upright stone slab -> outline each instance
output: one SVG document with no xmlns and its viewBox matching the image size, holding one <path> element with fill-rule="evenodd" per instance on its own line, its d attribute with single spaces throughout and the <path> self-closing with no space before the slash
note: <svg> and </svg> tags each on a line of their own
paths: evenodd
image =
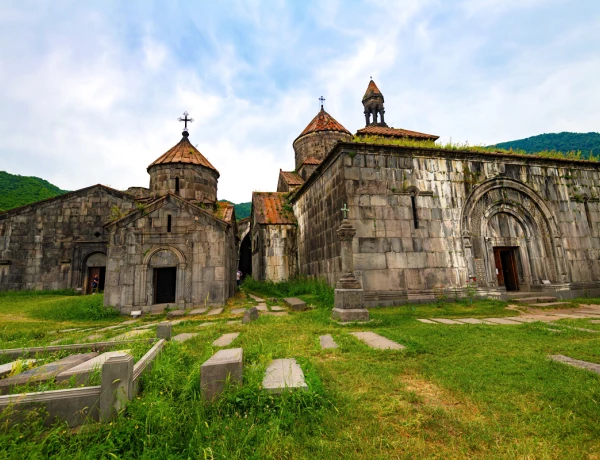
<svg viewBox="0 0 600 460">
<path fill-rule="evenodd" d="M 227 382 L 236 383 L 241 385 L 243 381 L 243 348 L 234 348 L 221 350 L 216 353 L 201 366 L 201 389 L 204 399 L 208 401 L 214 400 L 224 389 Z"/>
<path fill-rule="evenodd" d="M 242 321 L 243 324 L 246 324 L 257 319 L 258 319 L 259 316 L 257 307 L 253 307 L 249 309 L 244 313 L 244 315 Z"/>
<path fill-rule="evenodd" d="M 267 392 L 280 393 L 287 389 L 294 389 L 298 388 L 303 389 L 307 387 L 301 367 L 297 364 L 295 359 L 276 359 L 271 362 L 265 373 L 263 381 L 263 387 Z"/>
<path fill-rule="evenodd" d="M 102 367 L 102 371 L 101 392 L 99 404 L 100 416 L 100 421 L 105 423 L 115 418 L 119 411 L 133 396 L 133 358 L 130 354 L 125 354 L 120 356 L 114 356 L 105 361 Z"/>
<path fill-rule="evenodd" d="M 172 335 L 172 323 L 168 322 L 161 322 L 157 327 L 157 338 L 161 339 L 170 340 Z"/>
<path fill-rule="evenodd" d="M 97 356 L 97 352 L 72 355 L 57 361 L 29 370 L 17 375 L 0 380 L 0 394 L 7 394 L 13 386 L 25 385 L 29 383 L 38 383 L 48 381 L 53 381 L 57 375 L 66 370 L 76 366 Z"/>
<path fill-rule="evenodd" d="M 77 385 L 84 385 L 88 382 L 91 375 L 94 371 L 100 369 L 109 358 L 126 355 L 131 350 L 121 350 L 119 351 L 106 352 L 87 361 L 62 372 L 56 376 L 56 382 L 59 383 L 68 382 L 73 376 Z"/>
<path fill-rule="evenodd" d="M 353 271 L 353 258 L 352 241 L 356 231 L 345 217 L 337 232 L 341 245 L 342 275 L 338 281 L 334 293 L 334 308 L 332 311 L 332 318 L 341 322 L 364 321 L 368 321 L 370 317 L 369 313 L 364 306 L 364 291 L 361 284 L 356 278 Z"/>
</svg>

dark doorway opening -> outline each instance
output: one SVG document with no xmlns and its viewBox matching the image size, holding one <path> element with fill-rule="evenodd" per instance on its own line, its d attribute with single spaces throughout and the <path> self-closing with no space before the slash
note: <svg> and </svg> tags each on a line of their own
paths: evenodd
<svg viewBox="0 0 600 460">
<path fill-rule="evenodd" d="M 249 232 L 242 241 L 240 247 L 239 264 L 238 268 L 242 273 L 242 278 L 247 276 L 251 276 L 252 272 L 252 260 L 251 241 L 250 234 Z"/>
<path fill-rule="evenodd" d="M 177 267 L 168 267 L 166 268 L 154 268 L 154 280 L 153 284 L 154 288 L 154 304 L 173 303 L 175 302 L 176 294 L 176 281 Z"/>
<path fill-rule="evenodd" d="M 499 286 L 505 286 L 507 291 L 515 291 L 519 290 L 518 278 L 517 259 L 516 255 L 517 247 L 494 247 L 494 257 L 495 261 L 497 278 Z"/>
<path fill-rule="evenodd" d="M 95 276 L 98 276 L 98 287 L 96 292 L 100 292 L 104 291 L 105 284 L 105 280 L 106 268 L 104 267 L 88 267 L 88 272 L 86 288 L 86 294 L 92 294 L 93 290 L 92 284 Z"/>
</svg>

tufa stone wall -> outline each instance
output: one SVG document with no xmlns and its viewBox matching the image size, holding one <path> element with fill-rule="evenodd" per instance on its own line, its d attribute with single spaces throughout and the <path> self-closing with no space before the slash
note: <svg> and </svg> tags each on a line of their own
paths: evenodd
<svg viewBox="0 0 600 460">
<path fill-rule="evenodd" d="M 151 310 L 155 300 L 154 269 L 170 267 L 176 267 L 175 304 L 183 308 L 199 305 L 221 306 L 235 293 L 237 262 L 236 227 L 215 218 L 210 214 L 173 196 L 169 195 L 126 218 L 108 226 L 109 235 L 107 277 L 105 289 L 105 304 L 119 308 L 124 313 L 129 313 L 132 309 Z"/>
<path fill-rule="evenodd" d="M 155 197 L 162 196 L 170 192 L 188 200 L 206 203 L 214 203 L 217 199 L 217 184 L 219 175 L 216 171 L 202 166 L 189 164 L 175 163 L 152 165 L 147 169 L 150 176 L 150 194 Z M 177 191 L 177 179 L 179 179 L 179 191 Z"/>
<path fill-rule="evenodd" d="M 299 171 L 303 163 L 307 157 L 311 156 L 319 160 L 323 160 L 335 145 L 339 141 L 349 141 L 352 137 L 350 134 L 336 131 L 320 131 L 307 134 L 295 140 L 293 146 L 295 153 L 295 170 Z M 306 178 L 302 176 L 305 181 Z"/>
<path fill-rule="evenodd" d="M 107 236 L 103 226 L 113 215 L 126 214 L 136 207 L 132 196 L 98 185 L 0 214 L 0 291 L 29 289 L 40 290 L 82 288 L 85 284 L 87 273 L 87 267 L 99 266 L 97 262 L 101 260 L 96 254 L 106 255 Z"/>
<path fill-rule="evenodd" d="M 575 289 L 579 286 L 597 286 L 600 279 L 600 213 L 598 195 L 600 165 L 593 163 L 411 148 L 360 144 L 343 144 L 338 146 L 317 172 L 293 199 L 299 226 L 300 272 L 309 275 L 325 275 L 333 285 L 339 275 L 338 252 L 335 237 L 330 230 L 339 227 L 341 203 L 346 200 L 350 209 L 349 219 L 358 232 L 353 242 L 355 272 L 363 284 L 366 300 L 372 305 L 397 304 L 408 300 L 430 298 L 456 290 L 463 290 L 470 278 L 481 289 L 491 292 L 499 289 L 495 249 L 507 248 L 514 253 L 519 290 L 541 288 L 542 280 L 549 280 L 558 289 Z"/>
<path fill-rule="evenodd" d="M 258 280 L 279 281 L 283 281 L 292 278 L 298 274 L 297 257 L 296 236 L 297 230 L 295 225 L 289 224 L 268 225 L 262 224 L 260 225 L 254 225 L 252 229 L 252 240 L 253 244 L 252 259 L 252 273 L 254 278 Z"/>
</svg>

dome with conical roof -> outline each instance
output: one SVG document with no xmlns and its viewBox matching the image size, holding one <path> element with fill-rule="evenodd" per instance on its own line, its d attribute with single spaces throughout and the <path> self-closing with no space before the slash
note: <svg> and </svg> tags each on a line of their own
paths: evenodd
<svg viewBox="0 0 600 460">
<path fill-rule="evenodd" d="M 193 202 L 212 203 L 216 201 L 219 172 L 189 140 L 187 131 L 184 130 L 182 140 L 149 165 L 147 170 L 150 175 L 150 191 L 153 196 L 162 196 L 169 192 L 176 194 Z"/>
<path fill-rule="evenodd" d="M 307 158 L 312 157 L 321 162 L 337 142 L 351 139 L 352 135 L 348 130 L 323 109 L 323 105 L 320 110 L 317 114 L 295 140 L 293 144 L 296 158 L 296 170 L 299 171 Z"/>
<path fill-rule="evenodd" d="M 369 99 L 375 97 L 380 97 L 383 101 L 383 96 L 381 92 L 373 80 L 371 79 L 369 83 L 366 91 L 362 99 L 363 103 Z"/>
</svg>

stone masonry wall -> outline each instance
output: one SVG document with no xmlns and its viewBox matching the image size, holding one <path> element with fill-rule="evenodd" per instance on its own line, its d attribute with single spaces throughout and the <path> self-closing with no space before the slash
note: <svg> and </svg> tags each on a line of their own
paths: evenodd
<svg viewBox="0 0 600 460">
<path fill-rule="evenodd" d="M 188 204 L 178 204 L 169 201 L 159 207 L 150 205 L 142 214 L 110 228 L 107 275 L 105 291 L 105 304 L 120 308 L 125 314 L 132 309 L 150 310 L 153 303 L 153 269 L 163 267 L 177 267 L 176 290 L 176 303 L 181 307 L 187 308 L 197 305 L 222 306 L 235 292 L 237 257 L 236 239 L 233 227 L 191 208 Z M 171 216 L 171 232 L 168 231 L 168 216 Z"/>
<path fill-rule="evenodd" d="M 364 285 L 367 300 L 373 305 L 397 304 L 410 299 L 436 296 L 444 290 L 463 289 L 470 278 L 482 289 L 497 289 L 493 247 L 515 247 L 520 288 L 528 289 L 546 280 L 557 286 L 600 282 L 600 212 L 598 196 L 600 177 L 598 164 L 424 149 L 358 144 L 342 144 L 327 160 L 328 164 L 295 201 L 294 208 L 299 224 L 300 270 L 305 275 L 326 275 L 331 284 L 337 280 L 336 266 L 330 255 L 337 246 L 333 235 L 327 239 L 327 228 L 335 231 L 340 222 L 339 203 L 346 199 L 350 208 L 349 219 L 358 231 L 353 242 L 355 272 Z M 340 180 L 344 190 L 338 190 Z"/>
<path fill-rule="evenodd" d="M 172 163 L 151 166 L 148 171 L 150 175 L 150 193 L 156 197 L 164 195 L 168 192 L 178 195 L 185 199 L 200 202 L 215 202 L 217 199 L 217 191 L 218 173 L 202 166 L 188 164 Z M 176 191 L 176 178 L 179 178 L 179 192 Z"/>
<path fill-rule="evenodd" d="M 295 170 L 299 171 L 303 162 L 310 156 L 322 161 L 335 145 L 339 141 L 346 141 L 350 140 L 352 136 L 347 133 L 332 131 L 321 131 L 307 134 L 295 140 L 293 146 L 295 153 Z"/>
<path fill-rule="evenodd" d="M 255 225 L 254 235 L 260 242 L 260 251 L 256 252 L 253 258 L 253 275 L 255 279 L 273 281 L 283 281 L 294 277 L 298 274 L 297 259 L 296 236 L 297 230 L 295 225 Z"/>
<path fill-rule="evenodd" d="M 107 236 L 102 225 L 109 220 L 114 206 L 125 214 L 135 207 L 135 201 L 126 194 L 100 186 L 95 186 L 52 199 L 47 200 L 15 210 L 0 214 L 0 283 L 0 290 L 14 290 L 33 289 L 37 290 L 82 288 L 85 277 L 84 265 L 88 256 L 97 253 L 106 253 Z"/>
</svg>

